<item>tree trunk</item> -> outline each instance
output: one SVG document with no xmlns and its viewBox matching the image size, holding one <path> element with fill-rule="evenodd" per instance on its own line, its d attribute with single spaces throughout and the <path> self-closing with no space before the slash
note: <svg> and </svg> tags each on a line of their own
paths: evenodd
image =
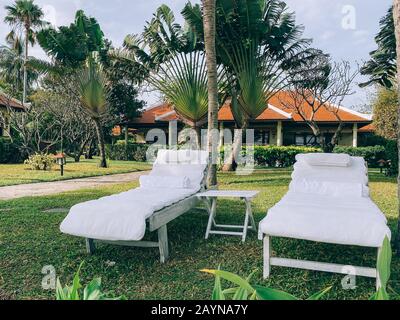
<svg viewBox="0 0 400 320">
<path fill-rule="evenodd" d="M 100 167 L 103 168 L 107 168 L 107 164 L 105 150 L 105 143 L 103 130 L 100 122 L 98 119 L 94 120 L 94 121 L 99 144 L 100 162 Z"/>
<path fill-rule="evenodd" d="M 27 66 L 28 56 L 29 36 L 29 31 L 30 27 L 28 26 L 26 26 L 25 35 L 25 49 L 24 56 L 23 81 L 23 103 L 24 105 L 27 101 Z"/>
<path fill-rule="evenodd" d="M 394 0 L 394 7 L 393 12 L 395 27 L 396 42 L 397 56 L 397 79 L 398 77 L 397 83 L 400 84 L 400 0 Z M 399 210 L 398 228 L 397 230 L 396 243 L 395 243 L 398 255 L 400 255 L 400 206 L 399 204 L 398 212 Z M 398 134 L 397 140 L 399 156 L 400 156 L 400 104 L 398 107 L 398 112 L 399 116 L 398 119 L 397 136 Z M 400 170 L 399 170 L 398 181 L 398 198 L 400 204 Z M 400 98 L 400 85 L 398 85 L 399 95 Z M 399 169 L 400 169 L 400 160 L 399 162 Z"/>
<path fill-rule="evenodd" d="M 218 145 L 213 144 L 213 136 L 212 132 L 216 129 L 218 130 L 218 83 L 217 74 L 216 51 L 216 16 L 215 12 L 216 8 L 216 0 L 203 0 L 203 10 L 204 32 L 204 36 L 206 56 L 206 60 L 208 81 L 208 145 L 209 159 L 212 160 L 214 153 L 218 152 Z M 217 163 L 211 163 L 208 175 L 208 186 L 217 186 Z"/>
</svg>

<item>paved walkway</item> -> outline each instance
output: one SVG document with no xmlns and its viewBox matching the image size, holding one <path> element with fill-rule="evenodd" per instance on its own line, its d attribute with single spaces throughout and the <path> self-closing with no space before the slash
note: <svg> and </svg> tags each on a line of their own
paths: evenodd
<svg viewBox="0 0 400 320">
<path fill-rule="evenodd" d="M 145 171 L 122 174 L 84 178 L 60 181 L 39 183 L 0 187 L 0 200 L 9 200 L 24 197 L 40 196 L 58 194 L 60 193 L 82 189 L 93 188 L 108 185 L 120 184 L 126 182 L 131 182 L 139 179 L 140 176 L 149 173 Z"/>
</svg>

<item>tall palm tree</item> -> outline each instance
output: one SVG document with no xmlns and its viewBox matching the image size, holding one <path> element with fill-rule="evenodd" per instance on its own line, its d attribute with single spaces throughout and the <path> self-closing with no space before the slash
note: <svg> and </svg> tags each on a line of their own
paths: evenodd
<svg viewBox="0 0 400 320">
<path fill-rule="evenodd" d="M 8 46 L 0 46 L 0 79 L 2 79 L 9 84 L 13 95 L 17 97 L 22 91 L 23 89 L 23 80 L 24 58 L 24 50 L 23 45 L 18 37 L 11 37 L 7 39 Z M 29 69 L 27 74 L 29 79 L 27 81 L 29 85 L 38 78 L 38 74 L 34 70 Z M 18 97 L 20 99 L 22 97 Z"/>
<path fill-rule="evenodd" d="M 400 0 L 394 0 L 393 14 L 395 29 L 396 40 L 397 60 L 397 83 L 400 84 Z M 398 228 L 396 242 L 398 253 L 400 253 L 400 204 L 399 207 L 399 215 Z M 400 104 L 398 108 L 398 113 L 399 117 L 397 130 L 398 130 L 398 151 L 400 157 Z M 398 197 L 400 201 L 400 160 L 399 164 L 398 187 Z M 400 97 L 400 89 L 399 90 L 399 99 Z M 398 84 L 398 89 L 400 86 Z"/>
<path fill-rule="evenodd" d="M 105 150 L 105 143 L 104 134 L 101 122 L 102 117 L 105 113 L 107 109 L 107 81 L 101 64 L 96 59 L 96 57 L 89 57 L 86 64 L 77 75 L 77 89 L 81 105 L 88 113 L 95 125 L 99 144 L 100 160 L 100 168 L 106 168 L 107 164 Z"/>
<path fill-rule="evenodd" d="M 218 152 L 218 146 L 213 140 L 213 130 L 218 129 L 218 112 L 219 108 L 218 101 L 218 77 L 217 64 L 216 41 L 216 0 L 203 0 L 203 11 L 204 33 L 204 40 L 206 55 L 206 59 L 208 82 L 208 151 L 210 154 L 210 168 L 208 174 L 208 185 L 213 186 L 217 185 L 217 166 L 213 159 L 213 155 Z"/>
<path fill-rule="evenodd" d="M 41 27 L 45 24 L 43 20 L 44 14 L 40 7 L 35 4 L 33 0 L 16 0 L 14 4 L 10 6 L 5 7 L 7 14 L 5 18 L 4 17 L 4 22 L 8 23 L 13 29 L 10 34 L 13 35 L 17 30 L 24 31 L 25 42 L 24 57 L 24 69 L 23 92 L 23 103 L 26 103 L 28 81 L 27 66 L 28 57 L 29 43 L 34 44 L 35 40 L 35 29 Z"/>
</svg>

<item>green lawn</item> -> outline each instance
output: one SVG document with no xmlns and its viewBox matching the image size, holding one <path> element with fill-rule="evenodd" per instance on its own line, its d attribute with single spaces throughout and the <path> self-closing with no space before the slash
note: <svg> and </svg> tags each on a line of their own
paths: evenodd
<svg viewBox="0 0 400 320">
<path fill-rule="evenodd" d="M 84 282 L 96 276 L 102 277 L 104 289 L 118 295 L 125 295 L 131 299 L 206 299 L 210 297 L 214 279 L 198 271 L 204 268 L 222 268 L 245 276 L 258 269 L 254 282 L 284 290 L 303 298 L 329 286 L 334 286 L 326 299 L 368 299 L 374 290 L 374 279 L 357 278 L 357 289 L 345 292 L 341 287 L 342 276 L 331 274 L 273 267 L 271 280 L 262 281 L 262 242 L 258 241 L 256 234 L 251 233 L 246 243 L 242 244 L 239 238 L 212 236 L 208 241 L 204 240 L 207 218 L 204 211 L 195 209 L 174 221 L 169 227 L 172 260 L 162 266 L 158 261 L 158 250 L 151 249 L 126 248 L 100 244 L 95 256 L 86 256 L 84 240 L 60 234 L 58 227 L 67 213 L 47 213 L 43 211 L 53 208 L 68 208 L 77 203 L 129 189 L 137 185 L 133 184 L 69 193 L 57 196 L 22 199 L 0 202 L 0 298 L 35 299 L 54 298 L 54 292 L 41 290 L 42 266 L 53 265 L 63 283 L 69 281 L 81 262 L 86 261 L 81 274 Z M 318 244 L 295 240 L 273 239 L 274 251 L 282 256 L 331 262 L 368 265 L 373 266 L 375 259 L 375 249 Z M 267 209 L 275 204 L 285 194 L 290 178 L 290 170 L 259 171 L 251 176 L 220 175 L 220 188 L 233 189 L 253 189 L 262 191 L 253 204 L 257 222 L 264 218 Z M 371 173 L 371 187 L 373 198 L 388 218 L 393 231 L 396 224 L 396 184 L 394 179 L 388 179 L 377 173 Z M 220 201 L 218 218 L 227 223 L 243 222 L 243 206 L 237 201 Z M 400 292 L 400 258 L 394 258 L 390 288 Z M 110 261 L 116 264 L 112 267 Z"/>
<path fill-rule="evenodd" d="M 21 184 L 53 181 L 87 177 L 131 172 L 145 170 L 150 168 L 148 164 L 139 162 L 123 161 L 109 161 L 109 168 L 105 169 L 98 166 L 98 159 L 88 160 L 82 160 L 78 163 L 74 163 L 72 159 L 68 159 L 68 162 L 64 169 L 64 176 L 61 178 L 60 171 L 60 167 L 56 164 L 51 171 L 33 171 L 23 164 L 0 164 L 0 186 L 16 185 Z"/>
</svg>

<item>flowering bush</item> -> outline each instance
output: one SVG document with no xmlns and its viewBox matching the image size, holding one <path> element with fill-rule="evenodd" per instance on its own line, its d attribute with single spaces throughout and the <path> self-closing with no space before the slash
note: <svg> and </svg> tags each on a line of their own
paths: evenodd
<svg viewBox="0 0 400 320">
<path fill-rule="evenodd" d="M 32 170 L 41 170 L 45 171 L 47 170 L 51 170 L 53 166 L 55 161 L 53 156 L 48 154 L 44 154 L 36 153 L 35 154 L 30 156 L 24 163 L 26 165 Z"/>
</svg>

